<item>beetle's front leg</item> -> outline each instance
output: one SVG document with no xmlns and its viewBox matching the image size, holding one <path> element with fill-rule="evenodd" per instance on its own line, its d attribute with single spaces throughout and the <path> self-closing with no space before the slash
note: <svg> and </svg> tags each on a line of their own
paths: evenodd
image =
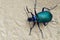
<svg viewBox="0 0 60 40">
<path fill-rule="evenodd" d="M 34 27 L 36 23 L 37 22 L 33 22 L 33 26 L 30 28 L 30 32 L 29 35 L 31 35 L 31 32 Z"/>
</svg>

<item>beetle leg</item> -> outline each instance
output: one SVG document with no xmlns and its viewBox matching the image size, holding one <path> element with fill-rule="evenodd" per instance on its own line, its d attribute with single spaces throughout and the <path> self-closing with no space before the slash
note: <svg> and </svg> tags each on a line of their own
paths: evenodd
<svg viewBox="0 0 60 40">
<path fill-rule="evenodd" d="M 51 10 L 49 8 L 43 7 L 42 10 L 43 13 L 44 9 Z"/>
<path fill-rule="evenodd" d="M 42 13 L 44 10 L 44 8 L 42 8 Z"/>
<path fill-rule="evenodd" d="M 35 15 L 37 15 L 36 8 L 36 6 L 37 0 L 35 0 L 34 9 Z"/>
<path fill-rule="evenodd" d="M 37 22 L 34 22 L 32 28 L 31 26 L 29 35 L 31 35 L 31 32 L 34 27 L 36 23 Z"/>
<path fill-rule="evenodd" d="M 38 27 L 42 35 L 42 39 L 43 37 L 43 33 L 39 26 L 39 22 L 37 22 Z"/>
<path fill-rule="evenodd" d="M 43 23 L 44 27 L 45 26 L 49 23 Z"/>
<path fill-rule="evenodd" d="M 51 10 L 52 10 L 58 6 L 58 5 L 53 6 L 55 7 L 49 8 L 43 7 L 42 10 L 43 12 L 45 8 L 46 9 L 50 11 Z"/>
<path fill-rule="evenodd" d="M 58 6 L 58 5 L 53 6 L 55 7 L 50 8 L 50 10 L 52 10 Z"/>
</svg>

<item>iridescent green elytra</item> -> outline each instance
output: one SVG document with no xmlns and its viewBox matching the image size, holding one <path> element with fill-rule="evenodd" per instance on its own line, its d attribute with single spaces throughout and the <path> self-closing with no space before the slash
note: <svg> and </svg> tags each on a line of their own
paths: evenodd
<svg viewBox="0 0 60 40">
<path fill-rule="evenodd" d="M 41 23 L 50 22 L 52 20 L 52 16 L 51 12 L 47 11 L 42 11 L 44 12 L 39 12 L 36 17 L 37 17 L 37 21 Z"/>
</svg>

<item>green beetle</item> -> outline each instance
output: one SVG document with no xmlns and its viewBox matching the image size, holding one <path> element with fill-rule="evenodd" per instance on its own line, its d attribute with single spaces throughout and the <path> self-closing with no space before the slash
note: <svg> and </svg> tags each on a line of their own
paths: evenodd
<svg viewBox="0 0 60 40">
<path fill-rule="evenodd" d="M 37 13 L 36 10 L 36 2 L 38 1 L 35 0 L 34 9 L 35 16 L 32 12 L 29 11 L 27 6 L 26 5 L 26 9 L 28 13 L 31 13 L 32 17 L 28 17 L 28 19 L 27 19 L 29 23 L 32 22 L 33 22 L 33 26 L 30 28 L 30 32 L 29 35 L 31 35 L 31 31 L 34 27 L 37 22 L 38 27 L 41 32 L 43 38 L 43 34 L 42 30 L 41 30 L 39 25 L 41 24 L 39 23 L 43 23 L 44 27 L 45 26 L 52 20 L 53 16 L 50 11 L 50 10 L 54 9 L 57 5 L 50 9 L 45 7 L 42 8 L 42 11 Z M 46 9 L 48 10 L 45 10 Z M 27 13 L 27 15 L 28 15 L 28 14 Z"/>
</svg>

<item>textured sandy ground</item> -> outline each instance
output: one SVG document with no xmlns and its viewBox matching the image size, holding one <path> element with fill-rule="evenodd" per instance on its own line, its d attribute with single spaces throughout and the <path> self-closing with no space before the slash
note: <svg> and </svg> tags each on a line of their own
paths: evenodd
<svg viewBox="0 0 60 40">
<path fill-rule="evenodd" d="M 47 7 L 47 8 L 53 7 L 54 5 L 58 4 L 58 6 L 54 10 L 51 10 L 52 15 L 53 14 L 53 18 L 56 22 L 50 22 L 45 28 L 43 25 L 40 25 L 41 29 L 43 30 L 43 34 L 44 34 L 44 39 L 42 39 L 41 33 L 38 28 L 37 25 L 34 27 L 34 29 L 32 30 L 32 34 L 29 36 L 29 30 L 30 30 L 30 27 L 28 23 L 26 20 L 27 18 L 26 12 L 24 11 L 25 6 L 27 5 L 32 10 L 33 13 L 35 13 L 33 12 L 33 8 L 34 8 L 34 0 L 0 0 L 0 40 L 60 40 L 60 3 L 59 2 L 60 2 L 60 0 L 37 0 L 37 12 L 41 11 L 42 10 L 42 7 Z M 57 23 L 56 23 L 57 22 Z"/>
</svg>

